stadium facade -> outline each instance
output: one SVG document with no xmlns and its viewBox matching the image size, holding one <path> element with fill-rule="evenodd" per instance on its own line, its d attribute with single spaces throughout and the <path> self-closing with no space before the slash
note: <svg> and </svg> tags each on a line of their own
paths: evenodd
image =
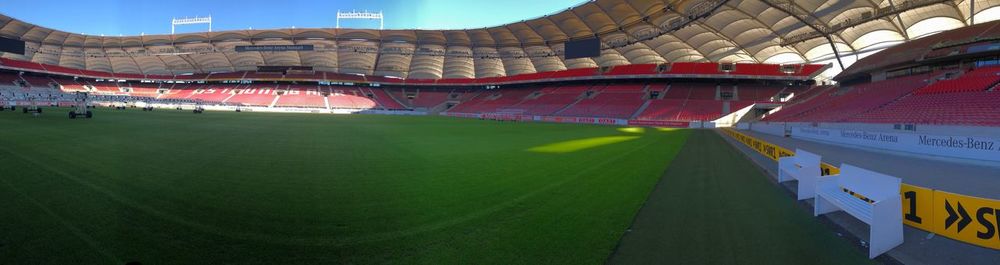
<svg viewBox="0 0 1000 265">
<path fill-rule="evenodd" d="M 321 28 L 258 30 L 231 30 L 216 32 L 116 37 L 85 35 L 61 31 L 0 15 L 0 35 L 27 41 L 27 54 L 2 54 L 6 58 L 82 70 L 135 75 L 170 75 L 254 71 L 260 66 L 312 66 L 316 71 L 420 79 L 481 78 L 632 64 L 659 64 L 679 62 L 794 63 L 836 64 L 829 76 L 840 69 L 835 50 L 845 65 L 882 48 L 941 31 L 995 19 L 996 1 L 913 0 L 905 1 L 636 1 L 591 1 L 555 14 L 489 28 L 453 30 L 381 30 Z M 596 37 L 603 42 L 600 57 L 563 60 L 564 41 Z M 265 52 L 236 52 L 236 47 L 244 45 L 315 45 L 313 51 Z"/>
<path fill-rule="evenodd" d="M 86 100 L 105 107 L 177 108 L 200 113 L 205 110 L 434 115 L 486 119 L 659 127 L 656 133 L 672 134 L 668 127 L 725 128 L 717 131 L 768 172 L 806 167 L 788 164 L 789 156 L 809 157 L 817 171 L 796 178 L 803 187 L 820 182 L 820 176 L 849 172 L 851 178 L 810 194 L 815 216 L 839 210 L 850 213 L 829 219 L 851 235 L 877 237 L 874 226 L 890 232 L 891 242 L 861 241 L 872 259 L 889 252 L 887 261 L 939 263 L 953 261 L 941 253 L 958 253 L 961 263 L 996 261 L 1000 224 L 983 216 L 1000 216 L 1000 200 L 995 178 L 1000 130 L 1000 14 L 997 0 L 776 1 L 694 1 L 596 0 L 554 14 L 489 28 L 434 30 L 302 29 L 247 30 L 120 37 L 72 34 L 0 15 L 0 35 L 25 42 L 25 53 L 0 54 L 0 104 L 40 115 L 43 107 L 77 107 L 77 113 L 92 118 Z M 557 153 L 643 138 L 619 135 L 611 138 L 574 140 L 525 149 Z M 566 42 L 600 38 L 599 56 L 567 59 Z M 934 236 L 916 236 L 921 229 L 966 244 L 912 242 Z M 953 208 L 951 202 L 963 203 L 978 212 L 978 223 L 973 223 L 962 203 Z M 855 194 L 853 188 L 885 195 L 878 198 Z M 686 165 L 715 163 L 715 155 Z M 619 128 L 621 133 L 643 133 L 643 128 Z M 943 180 L 936 172 L 962 172 Z M 864 182 L 865 177 L 882 179 L 878 185 Z M 889 173 L 884 174 L 859 168 L 846 162 Z M 892 209 L 872 206 L 887 200 Z M 824 156 L 808 155 L 802 146 Z M 908 163 L 919 170 L 899 169 Z M 698 130 L 703 143 L 711 142 Z"/>
</svg>

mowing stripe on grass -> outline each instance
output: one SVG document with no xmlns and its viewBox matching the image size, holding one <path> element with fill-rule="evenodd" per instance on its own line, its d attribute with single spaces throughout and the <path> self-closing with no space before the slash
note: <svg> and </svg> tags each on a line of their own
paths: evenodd
<svg viewBox="0 0 1000 265">
<path fill-rule="evenodd" d="M 800 209 L 779 187 L 772 184 L 753 164 L 725 142 L 720 136 L 710 130 L 698 130 L 693 132 L 636 217 L 630 231 L 623 236 L 616 251 L 608 259 L 608 264 L 867 264 L 871 262 L 861 253 L 836 236 L 808 213 Z"/>
<path fill-rule="evenodd" d="M 21 197 L 42 211 L 48 216 L 56 221 L 61 225 L 68 230 L 75 236 L 86 243 L 91 248 L 103 256 L 112 261 L 113 264 L 120 264 L 124 262 L 115 256 L 104 248 L 99 245 L 95 240 L 84 232 L 61 217 L 53 211 L 12 184 L 3 178 L 0 178 L 0 182 L 2 182 L 12 191 L 16 193 Z"/>
</svg>

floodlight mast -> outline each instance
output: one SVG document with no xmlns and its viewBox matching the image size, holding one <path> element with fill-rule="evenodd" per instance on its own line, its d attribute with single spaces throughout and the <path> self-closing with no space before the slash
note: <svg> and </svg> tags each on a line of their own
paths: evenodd
<svg viewBox="0 0 1000 265">
<path fill-rule="evenodd" d="M 382 11 L 376 12 L 368 12 L 367 10 L 359 12 L 357 11 L 341 12 L 339 9 L 336 14 L 336 28 L 340 28 L 340 19 L 362 19 L 379 20 L 380 24 L 379 30 L 384 29 L 384 17 Z"/>
<path fill-rule="evenodd" d="M 208 32 L 212 32 L 212 16 L 207 17 L 182 18 L 182 19 L 173 18 L 171 24 L 171 34 L 175 34 L 175 29 L 177 25 L 203 24 L 208 24 L 209 27 Z"/>
</svg>

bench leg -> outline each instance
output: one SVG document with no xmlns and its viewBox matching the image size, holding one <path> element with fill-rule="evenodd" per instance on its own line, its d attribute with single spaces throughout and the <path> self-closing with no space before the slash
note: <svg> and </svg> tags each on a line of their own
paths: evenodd
<svg viewBox="0 0 1000 265">
<path fill-rule="evenodd" d="M 816 182 L 817 176 L 805 176 L 799 179 L 798 178 L 797 200 L 803 200 L 815 197 L 816 186 Z"/>
<path fill-rule="evenodd" d="M 874 205 L 873 219 L 870 229 L 870 249 L 869 258 L 872 259 L 882 254 L 903 243 L 903 229 L 901 207 L 901 203 L 898 197 L 894 200 L 885 200 Z"/>
<path fill-rule="evenodd" d="M 787 172 L 779 167 L 778 181 L 776 182 L 780 183 L 791 180 L 791 178 Z"/>
<path fill-rule="evenodd" d="M 824 214 L 834 212 L 839 210 L 839 208 L 825 199 L 821 196 L 815 196 L 814 207 L 814 216 L 818 216 Z"/>
</svg>

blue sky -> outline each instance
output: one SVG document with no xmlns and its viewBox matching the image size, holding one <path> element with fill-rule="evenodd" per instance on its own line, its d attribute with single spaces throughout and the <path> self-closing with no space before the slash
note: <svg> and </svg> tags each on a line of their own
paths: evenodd
<svg viewBox="0 0 1000 265">
<path fill-rule="evenodd" d="M 583 0 L 502 0 L 496 1 L 474 0 L 341 0 L 334 1 L 276 0 L 173 0 L 167 1 L 113 0 L 1 0 L 0 13 L 31 23 L 68 32 L 92 35 L 112 35 L 168 34 L 170 30 L 170 19 L 176 17 L 213 16 L 213 31 L 244 29 L 270 29 L 279 28 L 334 27 L 336 10 L 356 10 L 383 11 L 386 17 L 385 29 L 458 29 L 494 26 L 555 13 L 586 1 Z M 341 27 L 364 28 L 378 28 L 378 21 L 341 21 Z M 177 33 L 207 31 L 207 25 L 178 26 Z"/>
</svg>

